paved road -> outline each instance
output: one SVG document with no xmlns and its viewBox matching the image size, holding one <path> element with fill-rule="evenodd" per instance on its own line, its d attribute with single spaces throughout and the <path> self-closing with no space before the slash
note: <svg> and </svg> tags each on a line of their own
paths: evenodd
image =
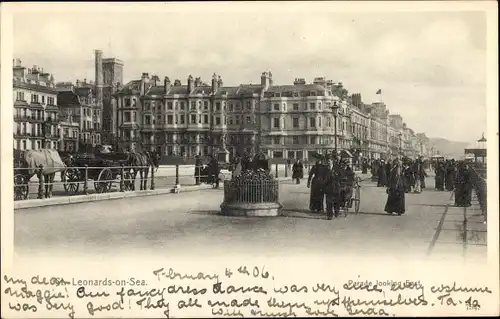
<svg viewBox="0 0 500 319">
<path fill-rule="evenodd" d="M 175 184 L 175 166 L 161 166 L 155 173 L 155 189 L 168 188 L 172 188 Z M 182 186 L 190 186 L 195 185 L 194 170 L 195 172 L 194 166 L 189 166 L 181 166 L 179 170 L 179 181 Z M 59 173 L 57 173 L 55 179 L 53 189 L 53 197 L 68 196 L 68 195 L 64 190 L 63 184 Z M 38 179 L 34 175 L 29 184 L 29 195 L 28 199 L 36 199 L 38 192 Z M 278 177 L 285 177 L 285 165 L 279 165 L 278 170 Z M 88 192 L 91 194 L 95 193 L 94 186 L 94 181 L 89 180 L 88 185 Z M 119 191 L 119 180 L 117 179 L 112 185 L 111 193 Z M 76 195 L 83 195 L 83 183 L 81 183 L 77 192 Z M 139 190 L 139 182 L 140 176 L 136 175 L 136 190 Z M 229 171 L 222 171 L 229 179 L 231 175 Z M 149 174 L 147 186 L 149 188 L 151 184 L 150 179 L 152 174 Z M 275 175 L 275 167 L 273 166 L 272 174 Z M 288 172 L 287 176 L 291 176 L 290 170 Z"/>
<path fill-rule="evenodd" d="M 155 196 L 21 210 L 15 212 L 15 246 L 17 253 L 44 256 L 50 253 L 66 255 L 85 253 L 109 255 L 134 254 L 200 255 L 211 254 L 234 254 L 243 253 L 262 257 L 270 255 L 316 253 L 358 257 L 368 254 L 386 255 L 402 259 L 406 255 L 414 257 L 426 257 L 431 250 L 430 258 L 461 258 L 462 242 L 458 230 L 464 218 L 450 213 L 460 208 L 446 208 L 452 203 L 450 193 L 426 189 L 422 194 L 406 194 L 407 213 L 401 216 L 390 216 L 383 211 L 386 198 L 385 190 L 368 181 L 362 183 L 362 202 L 359 214 L 330 221 L 321 216 L 307 212 L 309 193 L 304 184 L 296 185 L 290 181 L 281 183 L 280 196 L 284 208 L 282 217 L 262 218 L 223 217 L 218 214 L 223 195 L 222 190 L 213 189 L 186 193 Z M 467 254 L 477 261 L 479 257 L 485 258 L 486 247 L 482 245 L 468 247 Z M 441 222 L 444 212 L 448 212 L 445 222 Z M 429 178 L 427 185 L 433 184 Z"/>
</svg>

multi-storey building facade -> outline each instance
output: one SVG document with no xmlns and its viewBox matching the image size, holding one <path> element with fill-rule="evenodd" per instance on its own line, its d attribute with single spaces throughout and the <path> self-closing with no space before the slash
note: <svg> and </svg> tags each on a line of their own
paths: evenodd
<svg viewBox="0 0 500 319">
<path fill-rule="evenodd" d="M 402 120 L 401 116 L 391 116 L 384 103 L 363 104 L 359 93 L 349 97 L 342 85 L 323 78 L 316 78 L 312 84 L 307 84 L 304 79 L 297 79 L 291 85 L 275 85 L 270 72 L 263 72 L 260 83 L 235 86 L 224 86 L 220 77 L 214 74 L 211 85 L 202 82 L 200 78 L 188 77 L 186 85 L 179 80 L 172 82 L 167 76 L 162 81 L 156 76 L 143 73 L 140 80 L 133 80 L 124 85 L 118 84 L 111 104 L 115 106 L 117 146 L 123 150 L 155 150 L 165 155 L 183 155 L 190 156 L 211 154 L 215 150 L 222 150 L 231 155 L 263 151 L 272 158 L 296 158 L 309 159 L 314 152 L 332 152 L 337 138 L 337 149 L 358 149 L 365 157 L 380 158 L 398 154 L 404 150 L 408 140 L 408 148 L 415 147 L 410 137 L 403 137 Z M 334 123 L 335 119 L 332 107 L 335 103 L 338 108 L 336 133 Z"/>
<path fill-rule="evenodd" d="M 81 149 L 85 151 L 89 151 L 94 147 L 102 143 L 101 135 L 102 127 L 102 108 L 97 101 L 97 95 L 95 89 L 95 84 L 84 79 L 83 81 L 77 80 L 75 86 L 70 82 L 59 83 L 56 85 L 58 92 L 58 105 L 60 110 L 64 113 L 68 120 L 78 123 L 78 134 L 77 149 Z M 65 127 L 74 133 L 73 125 Z M 70 140 L 73 140 L 73 133 L 69 133 Z M 66 147 L 73 143 L 66 143 Z"/>
<path fill-rule="evenodd" d="M 59 145 L 59 112 L 57 106 L 57 92 L 54 86 L 54 79 L 52 75 L 43 71 L 40 67 L 36 66 L 29 68 L 24 67 L 19 59 L 15 59 L 13 68 L 14 132 L 14 149 L 18 149 L 22 150 L 47 148 L 50 149 L 58 149 Z"/>
</svg>

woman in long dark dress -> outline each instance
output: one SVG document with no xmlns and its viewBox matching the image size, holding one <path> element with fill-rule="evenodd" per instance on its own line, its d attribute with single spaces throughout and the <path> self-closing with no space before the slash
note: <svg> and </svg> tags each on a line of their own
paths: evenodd
<svg viewBox="0 0 500 319">
<path fill-rule="evenodd" d="M 387 190 L 388 196 L 387 201 L 385 207 L 385 211 L 390 214 L 395 213 L 401 215 L 405 213 L 405 187 L 401 170 L 401 165 L 398 159 L 395 159 L 392 166 L 391 171 L 389 178 L 389 184 Z"/>
<path fill-rule="evenodd" d="M 322 174 L 324 170 L 322 160 L 318 160 L 315 165 L 313 165 L 309 173 L 308 181 L 306 186 L 311 189 L 310 196 L 310 202 L 309 209 L 314 212 L 323 212 L 324 192 L 323 188 L 324 184 L 324 179 L 327 177 Z"/>
<path fill-rule="evenodd" d="M 469 207 L 471 204 L 472 182 L 471 177 L 471 173 L 470 169 L 467 164 L 461 162 L 458 168 L 456 175 L 454 188 L 455 202 L 455 206 L 462 207 Z"/>
</svg>

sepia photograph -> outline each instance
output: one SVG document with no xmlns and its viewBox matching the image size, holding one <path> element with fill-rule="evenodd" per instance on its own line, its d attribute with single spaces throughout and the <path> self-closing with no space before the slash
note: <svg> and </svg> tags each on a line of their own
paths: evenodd
<svg viewBox="0 0 500 319">
<path fill-rule="evenodd" d="M 499 94 L 488 79 L 499 76 L 489 54 L 498 55 L 490 37 L 496 38 L 497 12 L 493 2 L 478 2 L 479 6 L 438 1 L 424 9 L 414 3 L 387 3 L 297 2 L 284 4 L 265 2 L 220 3 L 50 4 L 37 3 L 2 6 L 2 201 L 11 197 L 13 260 L 39 260 L 52 269 L 52 258 L 99 260 L 95 275 L 113 258 L 145 259 L 160 256 L 175 260 L 199 258 L 188 266 L 193 267 L 214 256 L 245 256 L 246 260 L 292 256 L 305 260 L 343 259 L 333 272 L 360 266 L 360 259 L 390 258 L 390 268 L 405 260 L 470 265 L 484 270 L 492 261 L 491 249 L 498 254 L 498 237 L 490 243 L 489 231 L 498 235 L 498 203 L 488 203 L 487 170 L 498 176 L 498 146 L 497 107 L 490 96 Z M 292 306 L 285 312 L 276 300 L 266 302 L 270 310 L 226 310 L 202 312 L 192 303 L 190 311 L 198 310 L 206 316 L 292 316 Z M 387 309 L 354 311 L 345 299 L 337 305 L 352 315 L 391 315 Z M 116 316 L 88 304 L 71 317 Z M 295 307 L 296 316 L 330 315 L 334 304 L 316 313 L 312 306 Z M 8 304 L 17 317 L 42 315 L 20 301 L 19 307 Z M 90 297 L 82 291 L 94 278 L 89 275 L 75 285 L 75 277 L 61 281 L 78 286 L 77 298 Z M 185 317 L 159 301 L 152 308 L 161 308 L 161 317 Z M 183 275 L 165 266 L 153 275 L 182 280 Z M 498 283 L 489 287 L 470 291 L 498 294 Z M 480 310 L 477 300 L 464 298 L 467 309 Z M 379 280 L 377 286 L 397 287 L 396 282 Z M 122 309 L 122 304 L 110 304 L 108 311 Z M 9 20 L 10 38 L 3 37 Z M 461 308 L 455 313 L 474 315 Z M 222 289 L 218 278 L 213 290 Z M 7 40 L 12 48 L 4 52 Z M 466 292 L 454 286 L 448 290 Z M 245 295 L 246 289 L 233 291 Z"/>
</svg>

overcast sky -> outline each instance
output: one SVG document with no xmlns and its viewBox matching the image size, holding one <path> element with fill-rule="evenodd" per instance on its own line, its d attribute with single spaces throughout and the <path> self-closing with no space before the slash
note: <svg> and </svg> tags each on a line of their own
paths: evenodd
<svg viewBox="0 0 500 319">
<path fill-rule="evenodd" d="M 308 82 L 319 76 L 342 82 L 350 93 L 360 92 L 365 103 L 377 100 L 376 90 L 383 89 L 382 97 L 392 114 L 401 114 L 408 126 L 431 137 L 441 137 L 457 141 L 471 142 L 479 138 L 486 124 L 486 16 L 481 12 L 423 12 L 335 13 L 317 10 L 313 13 L 293 11 L 283 12 L 263 9 L 258 11 L 233 11 L 209 10 L 202 14 L 192 11 L 162 12 L 158 10 L 144 14 L 139 12 L 91 13 L 18 13 L 14 15 L 14 55 L 27 66 L 37 65 L 54 74 L 56 81 L 74 81 L 78 79 L 94 79 L 93 49 L 102 49 L 105 57 L 115 57 L 125 61 L 124 82 L 140 78 L 142 72 L 178 79 L 185 83 L 189 74 L 209 82 L 214 72 L 221 75 L 225 85 L 237 85 L 241 83 L 259 83 L 261 71 L 271 70 L 276 84 L 292 84 L 295 77 L 304 77 Z"/>
</svg>

